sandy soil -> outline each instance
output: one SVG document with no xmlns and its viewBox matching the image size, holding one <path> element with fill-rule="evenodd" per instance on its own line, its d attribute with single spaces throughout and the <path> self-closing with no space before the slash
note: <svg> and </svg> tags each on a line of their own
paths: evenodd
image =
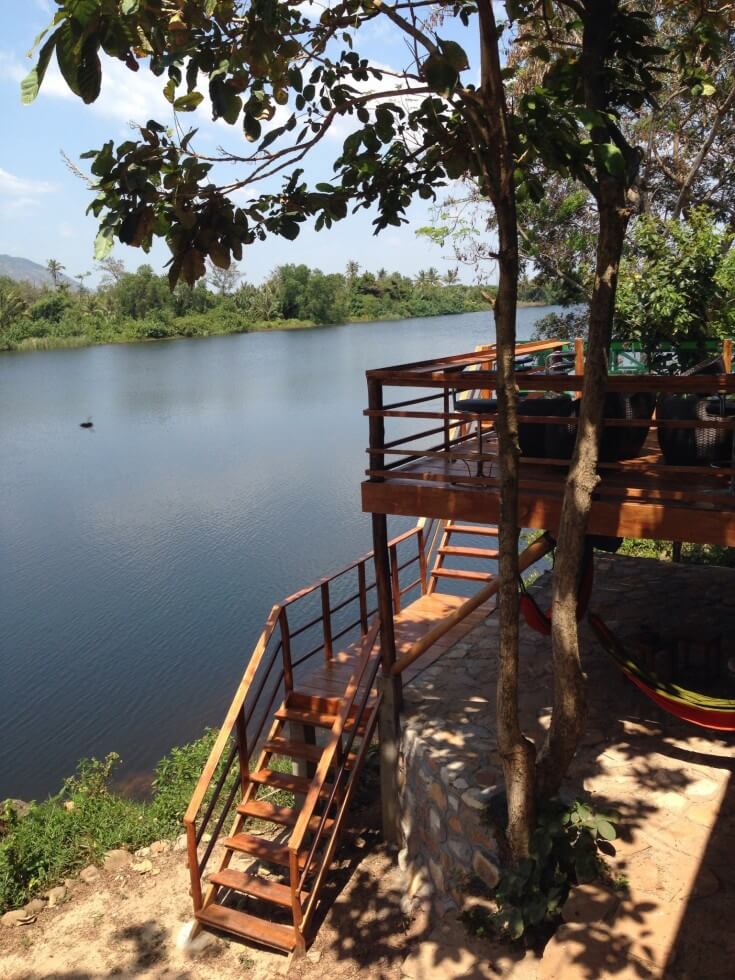
<svg viewBox="0 0 735 980">
<path fill-rule="evenodd" d="M 151 858 L 153 870 L 143 874 L 128 868 L 116 874 L 101 871 L 99 879 L 90 885 L 78 879 L 69 883 L 67 899 L 57 907 L 44 909 L 33 924 L 0 928 L 0 976 L 5 980 L 39 980 L 49 978 L 88 980 L 105 977 L 172 978 L 179 980 L 222 980 L 233 977 L 263 980 L 284 975 L 288 962 L 285 956 L 253 948 L 238 940 L 202 933 L 195 952 L 181 950 L 181 940 L 192 918 L 184 853 L 171 852 Z M 383 980 L 399 980 L 403 962 L 415 946 L 423 927 L 419 922 L 408 922 L 400 912 L 401 890 L 397 865 L 380 843 L 374 821 L 346 837 L 334 881 L 332 900 L 318 935 L 306 958 L 292 964 L 287 975 L 304 980 L 326 976 L 337 978 L 368 977 Z"/>
</svg>

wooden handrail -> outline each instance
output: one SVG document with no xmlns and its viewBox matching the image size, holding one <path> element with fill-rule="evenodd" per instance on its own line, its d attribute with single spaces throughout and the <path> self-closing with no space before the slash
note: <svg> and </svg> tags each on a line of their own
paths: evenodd
<svg viewBox="0 0 735 980">
<path fill-rule="evenodd" d="M 412 371 L 419 373 L 422 369 L 429 368 L 439 362 L 460 366 L 464 363 L 470 364 L 480 361 L 491 360 L 497 349 L 497 345 L 480 345 L 484 347 L 479 356 L 477 351 L 442 357 L 392 366 L 389 370 L 402 371 Z M 545 341 L 524 341 L 516 344 L 516 355 L 523 354 L 538 353 L 556 348 L 570 346 L 572 342 L 565 339 L 556 339 Z M 384 369 L 372 369 L 365 372 L 368 378 L 380 378 Z"/>
<path fill-rule="evenodd" d="M 367 751 L 370 746 L 382 700 L 382 694 L 379 693 L 374 704 L 371 708 L 355 763 L 349 771 L 346 787 L 343 792 L 329 840 L 313 882 L 304 915 L 303 926 L 305 930 L 316 908 L 324 877 L 332 861 L 346 813 L 350 803 L 355 784 L 356 776 L 361 770 Z M 311 848 L 305 869 L 300 880 L 301 887 L 324 826 L 323 817 Z M 336 795 L 337 782 L 335 782 L 324 812 L 326 814 L 334 802 Z M 345 755 L 351 752 L 356 730 L 354 726 L 347 740 Z M 361 714 L 366 705 L 368 690 L 364 696 L 360 711 Z M 345 772 L 345 768 L 341 767 L 340 776 Z"/>
<path fill-rule="evenodd" d="M 723 394 L 735 393 L 735 374 L 710 375 L 668 376 L 643 374 L 629 375 L 608 375 L 606 386 L 607 392 L 637 393 L 641 392 L 683 394 Z M 458 390 L 473 390 L 479 387 L 497 387 L 497 372 L 477 371 L 460 379 L 447 377 L 445 372 L 440 368 L 431 374 L 418 378 L 411 374 L 385 370 L 386 377 L 381 382 L 387 386 L 403 386 L 437 388 L 454 388 Z M 584 376 L 573 374 L 553 375 L 535 373 L 516 373 L 516 381 L 526 390 L 565 392 L 584 390 Z M 389 414 L 388 410 L 379 409 L 375 410 L 365 409 L 362 414 L 369 417 Z M 444 413 L 416 413 L 416 417 L 444 417 Z"/>
<path fill-rule="evenodd" d="M 320 589 L 325 584 L 355 569 L 358 565 L 367 563 L 372 560 L 374 554 L 371 550 L 333 573 L 320 577 L 307 586 L 289 596 L 281 602 L 279 606 L 287 606 Z M 413 527 L 392 539 L 391 543 L 399 543 L 417 533 L 418 527 Z"/>
<path fill-rule="evenodd" d="M 731 417 L 719 417 L 715 419 L 680 419 L 636 418 L 626 419 L 605 417 L 601 421 L 606 427 L 629 428 L 639 428 L 647 426 L 655 428 L 731 428 L 735 424 Z M 576 415 L 564 416 L 550 415 L 546 416 L 538 415 L 529 416 L 521 414 L 517 416 L 517 422 L 525 424 L 572 426 L 578 425 L 579 419 Z M 410 413 L 386 411 L 383 417 L 410 418 L 445 418 L 444 413 Z M 469 415 L 477 415 L 484 420 L 491 421 L 498 417 L 496 411 L 484 413 L 468 412 L 462 414 Z M 422 438 L 420 433 L 405 440 Z M 380 447 L 382 452 L 389 452 L 388 447 Z M 448 413 L 450 417 L 456 417 L 456 413 Z M 367 454 L 372 449 L 366 449 Z"/>
<path fill-rule="evenodd" d="M 331 728 L 329 739 L 325 747 L 288 843 L 289 850 L 294 854 L 299 851 L 324 785 L 330 768 L 333 764 L 336 751 L 344 732 L 346 722 L 352 707 L 378 635 L 379 623 L 376 619 L 362 641 L 360 659 L 348 682 L 339 711 Z"/>
<path fill-rule="evenodd" d="M 417 660 L 426 650 L 475 609 L 498 593 L 500 581 L 496 578 L 441 621 L 414 643 L 410 649 L 395 662 L 390 673 L 399 674 Z M 519 572 L 524 571 L 551 551 L 555 543 L 545 534 L 526 547 L 519 557 Z"/>
<path fill-rule="evenodd" d="M 288 623 L 287 608 L 299 600 L 319 590 L 322 594 L 322 617 L 318 617 L 314 623 L 332 612 L 325 590 L 330 582 L 357 568 L 357 592 L 348 601 L 360 601 L 360 616 L 347 630 L 343 629 L 332 639 L 337 639 L 352 628 L 369 631 L 367 593 L 375 584 L 367 585 L 365 568 L 374 555 L 371 551 L 331 574 L 320 578 L 273 607 L 251 657 L 196 786 L 183 819 L 186 830 L 193 893 L 196 902 L 201 903 L 201 883 L 197 858 L 198 836 L 204 831 L 204 825 L 197 830 L 196 823 L 198 815 L 232 734 L 236 729 L 240 730 L 240 745 L 247 746 L 247 752 L 255 750 L 259 735 L 250 740 L 243 728 L 247 721 L 243 716 L 245 702 L 254 685 L 276 627 L 280 626 L 282 633 L 281 641 L 275 652 L 281 652 L 284 665 L 275 687 L 285 682 L 287 690 L 293 686 L 290 650 L 290 628 Z M 423 531 L 417 526 L 402 533 L 390 541 L 393 548 L 415 535 L 420 543 Z M 293 666 L 297 666 L 323 648 L 328 649 L 331 629 L 330 625 L 326 630 L 323 643 L 294 662 Z M 259 690 L 263 689 L 276 660 L 272 660 L 268 667 L 268 672 L 262 676 Z M 205 825 L 212 814 L 215 803 L 212 799 L 204 820 Z M 249 760 L 240 758 L 240 766 L 246 765 Z M 216 794 L 223 788 L 219 783 Z"/>
<path fill-rule="evenodd" d="M 235 725 L 239 713 L 242 709 L 250 686 L 277 624 L 281 606 L 276 604 L 272 609 L 265 626 L 256 645 L 255 649 L 228 711 L 219 734 L 211 751 L 183 819 L 185 827 L 193 826 L 198 812 L 228 740 Z"/>
</svg>

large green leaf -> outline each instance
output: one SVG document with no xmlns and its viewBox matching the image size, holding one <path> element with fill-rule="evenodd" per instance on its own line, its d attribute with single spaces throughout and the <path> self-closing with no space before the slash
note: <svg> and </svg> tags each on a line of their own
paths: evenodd
<svg viewBox="0 0 735 980">
<path fill-rule="evenodd" d="M 83 101 L 87 104 L 94 102 L 100 94 L 102 78 L 102 70 L 96 42 L 89 40 L 82 49 L 77 75 L 79 90 Z"/>
<path fill-rule="evenodd" d="M 597 144 L 594 148 L 595 156 L 600 164 L 612 177 L 624 178 L 626 169 L 624 157 L 620 149 L 612 142 L 604 144 Z"/>
<path fill-rule="evenodd" d="M 424 62 L 422 66 L 423 73 L 430 88 L 440 95 L 447 97 L 451 94 L 457 84 L 459 77 L 458 71 L 441 53 L 432 53 Z"/>
<path fill-rule="evenodd" d="M 94 248 L 94 257 L 95 261 L 101 261 L 109 254 L 112 249 L 114 241 L 114 234 L 112 228 L 105 227 L 100 229 L 95 239 Z"/>
<path fill-rule="evenodd" d="M 463 71 L 469 68 L 469 63 L 467 55 L 463 48 L 457 42 L 441 40 L 441 46 L 443 55 L 452 68 L 458 72 Z"/>
<path fill-rule="evenodd" d="M 176 98 L 173 104 L 176 111 L 184 111 L 186 112 L 193 111 L 200 105 L 204 98 L 201 93 L 194 91 L 178 98 Z"/>
<path fill-rule="evenodd" d="M 56 42 L 57 30 L 44 44 L 39 53 L 37 64 L 21 82 L 21 103 L 30 104 L 36 99 L 45 75 Z"/>
</svg>

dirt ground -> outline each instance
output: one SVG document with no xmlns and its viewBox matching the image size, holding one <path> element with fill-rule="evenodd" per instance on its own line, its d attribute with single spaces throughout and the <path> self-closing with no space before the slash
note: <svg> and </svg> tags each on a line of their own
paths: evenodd
<svg viewBox="0 0 735 980">
<path fill-rule="evenodd" d="M 191 920 L 188 873 L 185 866 L 185 854 L 173 851 L 151 858 L 152 870 L 143 874 L 129 868 L 117 873 L 100 872 L 98 880 L 89 884 L 77 879 L 69 883 L 67 898 L 57 907 L 41 910 L 36 921 L 28 925 L 0 928 L 0 977 L 4 980 L 96 980 L 103 977 L 172 978 L 179 980 L 224 980 L 244 977 L 263 980 L 284 975 L 288 963 L 285 956 L 250 947 L 243 942 L 206 933 L 194 943 L 195 952 L 181 950 L 181 938 Z M 332 978 L 373 977 L 382 980 L 400 980 L 403 962 L 420 939 L 422 924 L 406 921 L 400 910 L 400 876 L 395 860 L 382 848 L 373 821 L 359 832 L 353 830 L 342 848 L 334 898 L 317 937 L 306 958 L 292 964 L 287 976 L 305 980 L 326 976 Z"/>
</svg>

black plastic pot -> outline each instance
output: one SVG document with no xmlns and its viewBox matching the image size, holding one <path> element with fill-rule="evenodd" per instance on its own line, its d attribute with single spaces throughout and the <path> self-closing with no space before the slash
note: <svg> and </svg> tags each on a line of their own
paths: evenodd
<svg viewBox="0 0 735 980">
<path fill-rule="evenodd" d="M 728 462 L 732 459 L 732 431 L 712 428 L 690 428 L 682 429 L 663 427 L 658 429 L 658 438 L 665 462 L 671 465 L 706 465 L 717 461 Z M 735 416 L 735 402 L 727 400 L 724 405 L 719 397 L 692 394 L 661 396 L 658 402 L 657 415 L 660 420 L 716 420 Z"/>
<path fill-rule="evenodd" d="M 650 423 L 639 427 L 604 427 L 600 442 L 599 457 L 602 462 L 613 462 L 618 460 L 635 458 L 640 454 L 650 429 Z M 605 399 L 604 417 L 611 419 L 624 419 L 650 422 L 656 402 L 656 396 L 651 393 L 631 393 L 609 392 Z"/>
<path fill-rule="evenodd" d="M 541 424 L 520 422 L 519 427 L 519 442 L 522 455 L 528 457 L 550 459 L 570 459 L 573 450 L 576 436 L 576 425 L 556 425 L 552 423 Z M 578 402 L 567 395 L 550 397 L 528 398 L 521 400 L 518 405 L 518 416 L 557 416 L 561 418 L 570 418 L 576 416 Z"/>
</svg>

